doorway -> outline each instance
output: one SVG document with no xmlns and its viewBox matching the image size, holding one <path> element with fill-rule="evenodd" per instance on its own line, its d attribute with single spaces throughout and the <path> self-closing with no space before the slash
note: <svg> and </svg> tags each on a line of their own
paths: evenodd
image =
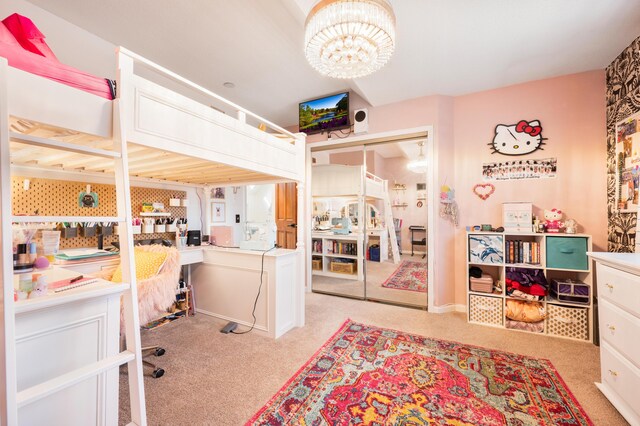
<svg viewBox="0 0 640 426">
<path fill-rule="evenodd" d="M 420 156 L 421 144 L 424 149 L 423 158 L 433 152 L 429 133 L 425 132 L 419 137 L 385 140 L 377 138 L 368 141 L 363 138 L 349 138 L 342 144 L 326 144 L 315 149 L 311 146 L 310 155 L 314 164 L 311 168 L 310 181 L 312 228 L 310 249 L 311 291 L 426 309 L 433 290 L 429 285 L 429 277 L 435 275 L 428 267 L 432 260 L 428 253 L 432 237 L 428 232 L 433 220 L 429 215 L 433 216 L 433 169 L 430 175 L 425 168 L 411 170 L 406 167 Z M 354 241 L 346 248 L 352 252 L 348 258 L 346 252 L 334 251 L 345 247 L 347 235 Z M 332 269 L 346 275 L 328 274 Z M 337 227 L 343 227 L 338 235 L 333 234 Z M 345 226 L 351 227 L 349 232 L 344 231 Z M 434 160 L 427 157 L 428 165 Z"/>
<path fill-rule="evenodd" d="M 277 236 L 276 241 L 278 246 L 282 248 L 291 249 L 295 250 L 297 246 L 297 183 L 293 182 L 277 183 L 275 189 L 275 197 L 276 213 L 275 217 L 277 232 Z"/>
</svg>

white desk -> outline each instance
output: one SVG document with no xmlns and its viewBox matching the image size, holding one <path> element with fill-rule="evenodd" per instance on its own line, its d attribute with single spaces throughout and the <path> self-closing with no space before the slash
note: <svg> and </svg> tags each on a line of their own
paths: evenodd
<svg viewBox="0 0 640 426">
<path fill-rule="evenodd" d="M 389 241 L 388 232 L 386 229 L 368 229 L 367 233 L 369 237 L 369 245 L 376 243 L 376 239 L 379 245 L 380 251 L 380 263 L 388 260 L 389 245 Z"/>
<path fill-rule="evenodd" d="M 260 285 L 263 256 L 261 251 L 219 248 L 211 246 L 202 246 L 203 262 L 194 267 L 193 276 L 194 297 L 197 312 L 227 321 L 233 321 L 249 328 L 253 322 L 252 310 Z M 262 276 L 262 285 L 255 312 L 256 320 L 254 331 L 276 339 L 296 326 L 300 308 L 298 292 L 303 290 L 303 284 L 297 281 L 298 254 L 296 250 L 276 249 L 264 254 L 264 272 Z"/>
<path fill-rule="evenodd" d="M 122 292 L 128 288 L 128 284 L 117 284 L 104 281 L 59 293 L 50 292 L 47 296 L 16 302 L 16 351 L 18 392 L 117 354 L 119 350 L 120 299 Z M 105 425 L 118 424 L 118 391 L 119 375 L 117 367 L 97 376 L 83 381 L 19 408 L 18 419 L 20 425 Z M 46 276 L 49 282 L 76 276 L 78 272 L 57 268 L 37 272 Z"/>
</svg>

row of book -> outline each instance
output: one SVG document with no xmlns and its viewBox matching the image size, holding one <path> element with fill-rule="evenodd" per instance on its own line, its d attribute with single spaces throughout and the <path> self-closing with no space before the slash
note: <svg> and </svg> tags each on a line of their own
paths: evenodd
<svg viewBox="0 0 640 426">
<path fill-rule="evenodd" d="M 345 243 L 337 241 L 333 241 L 332 247 L 328 248 L 330 253 L 339 254 L 353 255 L 357 255 L 357 243 Z"/>
<path fill-rule="evenodd" d="M 537 265 L 541 263 L 540 244 L 539 242 L 532 242 L 517 240 L 507 240 L 505 249 L 506 261 L 507 264 L 514 264 L 521 263 Z"/>
</svg>

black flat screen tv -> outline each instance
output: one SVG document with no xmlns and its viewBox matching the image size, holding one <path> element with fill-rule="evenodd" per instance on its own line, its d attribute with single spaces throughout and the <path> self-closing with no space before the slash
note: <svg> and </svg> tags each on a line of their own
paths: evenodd
<svg viewBox="0 0 640 426">
<path fill-rule="evenodd" d="M 350 126 L 349 119 L 349 91 L 299 103 L 299 131 L 308 134 L 331 131 L 344 128 Z"/>
</svg>

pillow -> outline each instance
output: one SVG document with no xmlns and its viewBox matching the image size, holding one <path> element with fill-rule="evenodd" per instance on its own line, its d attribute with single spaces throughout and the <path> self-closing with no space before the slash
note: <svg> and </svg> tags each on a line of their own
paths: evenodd
<svg viewBox="0 0 640 426">
<path fill-rule="evenodd" d="M 505 316 L 510 320 L 532 323 L 544 320 L 546 317 L 545 308 L 540 302 L 529 302 L 511 299 L 507 299 Z"/>
<path fill-rule="evenodd" d="M 13 35 L 22 48 L 33 53 L 44 56 L 45 57 L 57 61 L 56 57 L 45 41 L 45 36 L 39 30 L 35 24 L 28 18 L 15 13 L 6 18 L 2 21 L 6 27 Z"/>
<path fill-rule="evenodd" d="M 159 274 L 165 262 L 167 256 L 167 252 L 154 252 L 144 251 L 140 249 L 134 248 L 136 279 L 139 281 L 147 279 Z M 115 271 L 111 279 L 112 282 L 122 282 L 122 270 L 120 264 Z"/>
</svg>

